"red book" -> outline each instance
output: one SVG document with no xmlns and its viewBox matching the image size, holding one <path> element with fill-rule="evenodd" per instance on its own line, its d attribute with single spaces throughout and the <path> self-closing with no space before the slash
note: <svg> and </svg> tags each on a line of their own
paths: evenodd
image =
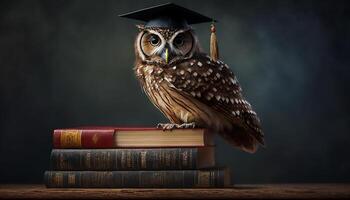
<svg viewBox="0 0 350 200">
<path fill-rule="evenodd" d="M 196 147 L 213 145 L 213 139 L 212 134 L 208 133 L 205 129 L 175 129 L 171 131 L 164 131 L 158 128 L 137 128 L 115 127 L 84 127 L 80 128 L 60 129 L 54 130 L 53 137 L 53 142 L 54 148 L 109 148 L 152 147 Z"/>
</svg>

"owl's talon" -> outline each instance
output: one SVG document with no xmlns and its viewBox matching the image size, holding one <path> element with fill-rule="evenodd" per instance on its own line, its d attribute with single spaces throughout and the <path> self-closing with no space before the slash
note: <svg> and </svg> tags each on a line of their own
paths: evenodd
<svg viewBox="0 0 350 200">
<path fill-rule="evenodd" d="M 176 128 L 182 128 L 186 129 L 191 128 L 195 128 L 196 126 L 194 122 L 190 123 L 184 123 L 180 125 L 178 125 L 180 126 Z"/>
<path fill-rule="evenodd" d="M 197 125 L 193 122 L 191 123 L 176 124 L 172 123 L 159 123 L 157 124 L 157 128 L 161 128 L 165 131 L 168 130 L 170 131 L 177 128 L 178 129 L 182 129 L 195 128 L 196 126 Z"/>
<path fill-rule="evenodd" d="M 162 131 L 168 130 L 172 130 L 174 126 L 174 124 L 166 123 L 158 123 L 157 126 L 157 128 L 161 128 L 164 130 Z"/>
</svg>

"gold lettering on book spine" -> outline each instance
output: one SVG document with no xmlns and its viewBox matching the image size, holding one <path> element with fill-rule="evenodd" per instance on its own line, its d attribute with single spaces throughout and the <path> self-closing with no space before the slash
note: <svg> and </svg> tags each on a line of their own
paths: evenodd
<svg viewBox="0 0 350 200">
<path fill-rule="evenodd" d="M 201 187 L 209 187 L 210 185 L 210 171 L 198 171 L 198 186 Z"/>
<path fill-rule="evenodd" d="M 77 148 L 82 147 L 81 142 L 81 137 L 82 131 L 80 130 L 63 130 L 61 133 L 60 141 L 62 149 L 63 148 Z"/>
<path fill-rule="evenodd" d="M 146 169 L 147 167 L 146 157 L 147 155 L 147 151 L 142 151 L 140 152 L 141 160 L 141 167 L 142 169 Z"/>
<path fill-rule="evenodd" d="M 99 138 L 98 134 L 94 134 L 92 138 L 93 143 L 96 144 L 98 142 Z"/>
<path fill-rule="evenodd" d="M 54 173 L 52 177 L 52 181 L 54 186 L 56 187 L 63 186 L 63 174 L 61 173 Z"/>
<path fill-rule="evenodd" d="M 75 174 L 68 174 L 68 185 L 75 185 Z"/>
<path fill-rule="evenodd" d="M 128 153 L 127 151 L 126 158 L 126 163 L 128 169 L 129 167 L 129 169 L 133 167 L 132 162 L 132 155 L 130 151 Z"/>
</svg>

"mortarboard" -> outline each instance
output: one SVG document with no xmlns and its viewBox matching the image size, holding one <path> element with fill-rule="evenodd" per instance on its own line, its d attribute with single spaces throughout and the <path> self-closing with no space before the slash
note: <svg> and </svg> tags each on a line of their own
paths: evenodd
<svg viewBox="0 0 350 200">
<path fill-rule="evenodd" d="M 218 50 L 214 24 L 213 24 L 216 20 L 201 14 L 194 11 L 172 3 L 163 4 L 142 9 L 119 15 L 121 17 L 138 20 L 146 22 L 145 28 L 153 27 L 170 28 L 186 28 L 190 26 L 188 25 L 208 22 L 212 22 L 211 27 L 210 52 L 211 57 L 214 61 L 218 59 Z"/>
<path fill-rule="evenodd" d="M 146 8 L 123 14 L 118 16 L 122 17 L 138 20 L 146 22 L 145 27 L 157 27 L 178 28 L 182 28 L 187 26 L 190 24 L 195 24 L 207 22 L 211 22 L 216 21 L 213 19 L 196 12 L 175 4 L 171 3 L 167 3 L 165 4 L 159 5 Z"/>
</svg>

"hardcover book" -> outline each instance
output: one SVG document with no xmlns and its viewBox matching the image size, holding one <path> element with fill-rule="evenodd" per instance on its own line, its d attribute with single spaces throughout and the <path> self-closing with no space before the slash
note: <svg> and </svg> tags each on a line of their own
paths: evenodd
<svg viewBox="0 0 350 200">
<path fill-rule="evenodd" d="M 186 169 L 199 169 L 213 167 L 215 164 L 215 151 L 214 147 L 200 147 L 196 148 L 158 148 L 136 149 L 53 149 L 51 155 L 51 165 L 53 170 L 160 170 L 179 169 L 177 170 Z"/>
<path fill-rule="evenodd" d="M 129 128 L 107 127 L 89 127 L 85 128 L 65 129 L 55 129 L 53 135 L 53 144 L 54 148 L 116 148 L 131 148 L 139 147 L 137 148 L 148 147 L 197 147 L 213 145 L 213 139 L 212 134 L 208 133 L 205 129 L 177 129 L 170 131 L 163 131 L 162 129 L 154 128 Z"/>
<path fill-rule="evenodd" d="M 174 170 L 152 171 L 46 171 L 44 177 L 46 186 L 50 188 L 141 188 L 139 187 L 148 188 L 182 188 L 205 187 L 222 187 L 229 186 L 230 182 L 230 177 L 228 169 L 209 169 L 207 170 Z"/>
</svg>

